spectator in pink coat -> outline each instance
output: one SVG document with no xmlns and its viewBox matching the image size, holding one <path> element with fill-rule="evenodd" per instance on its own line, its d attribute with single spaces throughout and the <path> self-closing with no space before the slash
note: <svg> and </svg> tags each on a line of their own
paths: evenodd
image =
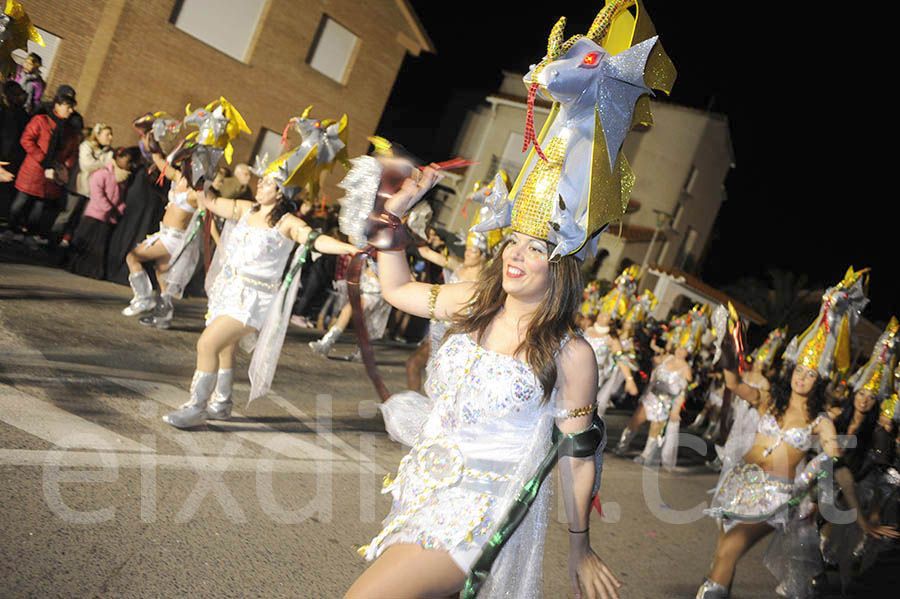
<svg viewBox="0 0 900 599">
<path fill-rule="evenodd" d="M 124 212 L 126 191 L 134 165 L 140 161 L 140 154 L 137 147 L 122 147 L 116 151 L 114 161 L 91 174 L 89 181 L 90 197 L 72 241 L 72 253 L 68 268 L 74 273 L 99 279 L 105 278 L 107 247 L 112 230 Z"/>
</svg>

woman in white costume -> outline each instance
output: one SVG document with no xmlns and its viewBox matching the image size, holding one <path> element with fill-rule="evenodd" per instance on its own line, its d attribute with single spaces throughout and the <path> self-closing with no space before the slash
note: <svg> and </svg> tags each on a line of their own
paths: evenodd
<svg viewBox="0 0 900 599">
<path fill-rule="evenodd" d="M 251 400 L 267 390 L 274 372 L 299 280 L 296 270 L 305 260 L 308 249 L 331 254 L 353 254 L 356 247 L 325 235 L 316 235 L 307 223 L 290 212 L 293 207 L 291 199 L 301 187 L 292 178 L 303 158 L 295 152 L 283 156 L 258 173 L 261 177 L 257 187 L 256 202 L 219 198 L 208 191 L 202 194 L 194 192 L 201 206 L 218 216 L 230 220 L 223 231 L 222 240 L 210 270 L 211 279 L 206 326 L 197 343 L 197 363 L 190 390 L 190 399 L 182 408 L 166 415 L 164 421 L 177 428 L 192 428 L 212 419 L 230 419 L 233 402 L 231 398 L 234 354 L 237 344 L 244 336 L 260 331 L 250 368 Z M 295 244 L 302 245 L 295 256 L 290 275 L 282 282 L 282 276 Z"/>
</svg>

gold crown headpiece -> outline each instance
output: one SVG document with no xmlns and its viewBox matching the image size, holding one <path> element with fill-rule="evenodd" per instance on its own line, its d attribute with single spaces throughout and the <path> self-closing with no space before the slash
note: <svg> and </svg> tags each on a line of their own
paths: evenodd
<svg viewBox="0 0 900 599">
<path fill-rule="evenodd" d="M 872 391 L 876 398 L 880 400 L 891 394 L 893 390 L 893 376 L 897 361 L 898 333 L 900 326 L 896 317 L 892 317 L 885 330 L 874 345 L 870 359 L 850 378 L 849 383 L 855 392 L 861 389 Z"/>
</svg>

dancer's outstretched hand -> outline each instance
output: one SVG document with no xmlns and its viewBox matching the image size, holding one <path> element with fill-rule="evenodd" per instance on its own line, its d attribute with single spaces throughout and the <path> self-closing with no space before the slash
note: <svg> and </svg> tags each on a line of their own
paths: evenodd
<svg viewBox="0 0 900 599">
<path fill-rule="evenodd" d="M 569 560 L 569 572 L 576 599 L 619 599 L 617 589 L 621 588 L 621 584 L 608 567 L 591 548 L 588 543 L 580 543 L 573 541 L 570 547 Z"/>
<path fill-rule="evenodd" d="M 384 206 L 387 211 L 402 218 L 443 176 L 441 172 L 430 165 L 421 170 L 414 170 L 413 175 L 405 180 L 399 190 L 387 199 Z"/>
</svg>

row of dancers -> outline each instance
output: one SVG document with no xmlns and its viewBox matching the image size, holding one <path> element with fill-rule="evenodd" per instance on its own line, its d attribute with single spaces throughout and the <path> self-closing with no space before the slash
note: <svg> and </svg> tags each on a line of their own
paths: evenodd
<svg viewBox="0 0 900 599">
<path fill-rule="evenodd" d="M 361 277 L 368 276 L 372 293 L 398 309 L 433 321 L 424 396 L 413 391 L 396 394 L 380 405 L 387 432 L 410 450 L 383 489 L 394 498 L 382 530 L 360 552 L 372 562 L 345 594 L 348 599 L 390 597 L 537 598 L 541 593 L 541 563 L 551 495 L 545 478 L 558 467 L 569 532 L 569 572 L 575 596 L 590 599 L 619 597 L 620 581 L 591 547 L 590 507 L 602 495 L 601 476 L 607 436 L 603 415 L 619 387 L 636 396 L 642 360 L 624 332 L 639 327 L 654 308 L 651 294 L 634 295 L 640 272 L 625 271 L 588 327 L 592 309 L 583 310 L 582 260 L 595 252 L 598 234 L 625 212 L 634 179 L 621 145 L 634 124 L 652 125 L 648 93 L 671 91 L 676 73 L 640 0 L 608 0 L 587 32 L 564 40 L 564 18 L 552 28 L 545 54 L 524 77 L 529 91 L 525 163 L 511 187 L 499 176 L 482 194 L 478 220 L 468 240 L 481 253 L 445 284 L 424 284 L 411 277 L 404 250 L 412 242 L 416 205 L 454 162 L 421 167 L 383 143 L 373 155 L 347 159 L 346 118 L 319 121 L 305 112 L 285 127 L 300 134 L 300 144 L 270 162 L 264 157 L 254 168 L 260 179 L 254 202 L 221 198 L 210 185 L 220 161 L 230 159 L 232 139 L 249 131 L 238 110 L 222 97 L 178 119 L 152 112 L 134 122 L 163 179 L 169 180 L 169 201 L 158 233 L 134 248 L 127 258 L 134 297 L 123 312 L 164 329 L 200 257 L 199 239 L 205 213 L 226 220 L 206 278 L 209 309 L 186 404 L 163 418 L 171 426 L 188 429 L 231 416 L 234 352 L 239 341 L 252 348 L 250 401 L 264 395 L 272 383 L 303 264 L 311 252 L 355 255 L 349 294 L 366 294 Z M 857 528 L 871 537 L 894 535 L 861 499 L 869 486 L 880 499 L 896 459 L 896 444 L 878 441 L 884 453 L 868 471 L 878 473 L 868 487 L 857 483 L 822 394 L 827 382 L 845 380 L 844 349 L 864 303 L 863 273 L 852 271 L 825 295 L 820 317 L 787 347 L 784 376 L 773 382 L 745 371 L 740 318 L 723 307 L 699 309 L 673 323 L 667 338 L 652 341 L 659 352 L 635 413 L 616 449 L 623 453 L 644 421 L 651 425 L 640 463 L 675 465 L 681 413 L 705 334 L 728 391 L 720 411 L 734 416 L 709 514 L 722 526 L 711 569 L 696 595 L 702 599 L 728 597 L 737 559 L 773 529 L 779 544 L 779 592 L 791 597 L 805 597 L 815 573 L 792 557 L 807 549 L 815 509 L 829 485 L 841 487 L 841 501 L 857 509 Z M 346 169 L 340 226 L 350 243 L 319 233 L 292 212 L 291 200 L 303 189 L 314 195 L 321 174 L 338 163 Z M 849 389 L 872 391 L 877 398 L 890 390 L 892 376 L 882 367 L 849 380 Z M 555 107 L 540 135 L 533 128 L 533 104 L 538 92 L 550 97 Z M 875 362 L 894 365 L 896 326 Z M 372 361 L 365 326 L 357 328 L 363 359 Z M 833 524 L 824 537 L 836 543 L 853 536 Z M 326 354 L 341 325 L 314 349 Z M 154 291 L 146 265 L 154 271 L 160 290 Z M 847 430 L 859 430 L 859 420 L 851 414 Z M 803 464 L 814 444 L 822 451 Z M 179 142 L 182 130 L 197 129 Z"/>
</svg>

